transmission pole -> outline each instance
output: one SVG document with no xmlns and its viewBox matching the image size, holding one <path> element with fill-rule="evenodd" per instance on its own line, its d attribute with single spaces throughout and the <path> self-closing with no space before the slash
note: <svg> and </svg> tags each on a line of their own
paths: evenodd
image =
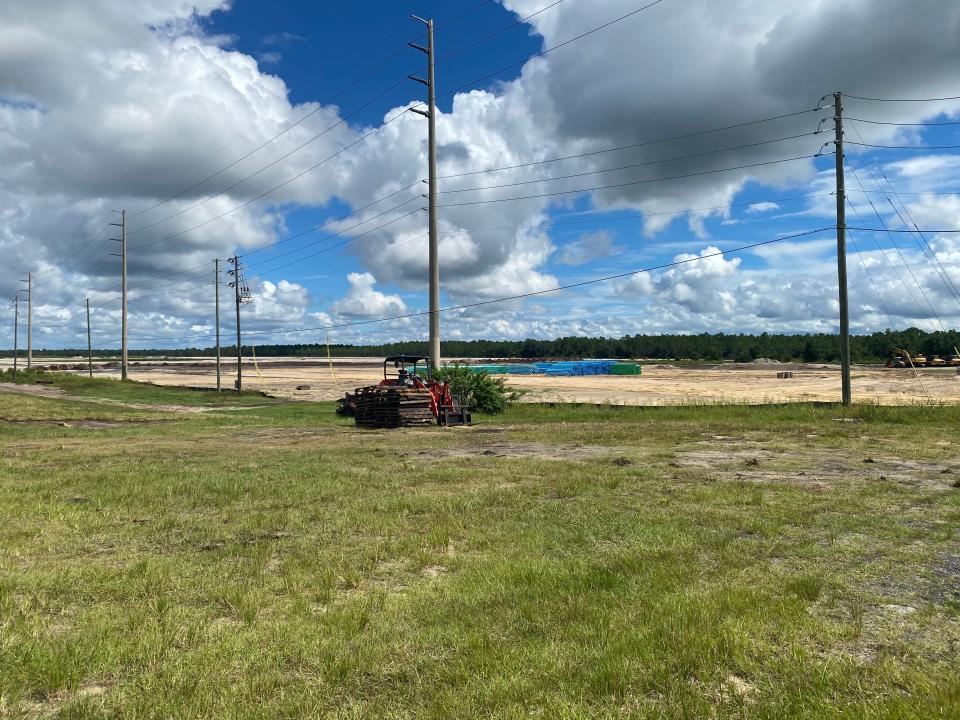
<svg viewBox="0 0 960 720">
<path fill-rule="evenodd" d="M 128 380 L 128 346 L 127 342 L 128 336 L 128 292 L 126 238 L 126 219 L 125 210 L 115 211 L 121 214 L 121 222 L 110 224 L 121 228 L 121 237 L 117 239 L 120 243 L 121 273 L 121 357 L 121 380 Z"/>
<path fill-rule="evenodd" d="M 237 368 L 236 390 L 239 394 L 242 390 L 242 342 L 240 316 L 240 305 L 251 300 L 249 288 L 245 286 L 243 277 L 242 266 L 239 261 L 239 257 L 236 255 L 228 259 L 229 263 L 233 265 L 233 269 L 228 271 L 228 274 L 233 276 L 233 281 L 229 284 L 235 291 Z"/>
<path fill-rule="evenodd" d="M 18 367 L 18 338 L 19 316 L 19 296 L 15 296 L 13 300 L 15 311 L 14 335 L 13 340 L 13 379 L 16 379 Z"/>
<path fill-rule="evenodd" d="M 92 368 L 92 341 L 90 315 L 90 306 L 89 297 L 86 300 L 86 318 L 87 328 L 88 350 L 88 374 L 91 379 L 93 377 Z"/>
<path fill-rule="evenodd" d="M 410 111 L 428 118 L 428 192 L 429 238 L 428 262 L 429 268 L 429 356 L 430 370 L 436 370 L 440 365 L 440 342 L 439 303 L 440 299 L 437 216 L 437 166 L 436 143 L 436 105 L 433 19 L 413 18 L 425 24 L 427 28 L 427 46 L 423 47 L 415 43 L 408 44 L 427 55 L 427 79 L 412 75 L 410 78 L 426 86 L 428 97 L 428 111 L 415 108 Z"/>
<path fill-rule="evenodd" d="M 214 259 L 215 271 L 215 313 L 216 355 L 216 386 L 217 392 L 221 392 L 221 353 L 220 330 L 220 296 L 219 289 L 220 285 L 219 278 L 219 259 Z"/>
<path fill-rule="evenodd" d="M 844 161 L 842 103 L 842 92 L 834 92 L 835 130 L 836 184 L 837 251 L 839 298 L 840 342 L 840 352 L 842 379 L 842 403 L 848 407 L 852 401 L 850 366 L 848 297 L 846 260 L 846 241 Z"/>
<path fill-rule="evenodd" d="M 27 369 L 32 368 L 32 277 L 31 272 L 27 272 L 27 279 L 20 282 L 25 282 L 27 286 L 26 290 L 27 296 Z"/>
</svg>

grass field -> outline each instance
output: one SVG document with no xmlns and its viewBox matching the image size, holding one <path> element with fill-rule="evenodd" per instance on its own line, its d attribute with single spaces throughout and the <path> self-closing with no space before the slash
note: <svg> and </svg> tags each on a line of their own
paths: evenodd
<svg viewBox="0 0 960 720">
<path fill-rule="evenodd" d="M 61 398 L 0 393 L 0 717 L 137 718 L 960 718 L 960 464 L 958 407 L 815 406 L 620 408 L 523 405 L 466 429 L 362 432 L 332 413 L 332 404 L 290 403 L 113 382 L 66 380 Z"/>
</svg>

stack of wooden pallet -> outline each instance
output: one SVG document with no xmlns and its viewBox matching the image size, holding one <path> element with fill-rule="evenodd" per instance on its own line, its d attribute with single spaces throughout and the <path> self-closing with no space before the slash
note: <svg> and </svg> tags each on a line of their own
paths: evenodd
<svg viewBox="0 0 960 720">
<path fill-rule="evenodd" d="M 432 395 L 429 391 L 405 388 L 371 386 L 356 389 L 356 424 L 363 427 L 374 428 L 392 428 L 433 425 L 436 421 L 431 408 Z"/>
</svg>

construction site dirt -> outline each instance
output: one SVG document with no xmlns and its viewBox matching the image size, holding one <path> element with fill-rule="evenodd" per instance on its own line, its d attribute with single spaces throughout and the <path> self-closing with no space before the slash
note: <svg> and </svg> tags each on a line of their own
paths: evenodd
<svg viewBox="0 0 960 720">
<path fill-rule="evenodd" d="M 543 403 L 574 403 L 649 406 L 684 404 L 759 404 L 793 402 L 831 402 L 840 400 L 840 371 L 836 365 L 785 363 L 763 360 L 751 363 L 699 364 L 644 363 L 642 375 L 626 376 L 603 375 L 564 377 L 529 375 L 503 376 L 508 386 L 520 392 L 520 402 Z M 319 401 L 329 401 L 382 379 L 383 358 L 273 358 L 265 358 L 255 361 L 245 359 L 243 367 L 244 388 L 283 398 Z M 884 404 L 960 403 L 960 373 L 954 368 L 890 369 L 875 365 L 854 365 L 852 376 L 854 401 Z M 209 358 L 173 358 L 158 360 L 131 360 L 130 379 L 165 385 L 215 388 L 215 362 Z M 43 359 L 34 363 L 55 371 L 78 372 L 79 358 Z M 94 361 L 95 376 L 120 376 L 117 361 Z M 221 366 L 223 390 L 232 390 L 237 364 L 225 360 Z M 777 378 L 777 372 L 792 371 L 791 378 Z M 0 367 L 9 367 L 10 360 L 2 361 Z"/>
</svg>

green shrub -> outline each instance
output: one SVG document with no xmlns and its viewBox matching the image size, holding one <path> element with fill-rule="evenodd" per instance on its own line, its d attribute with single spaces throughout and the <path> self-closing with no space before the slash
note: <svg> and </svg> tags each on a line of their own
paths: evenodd
<svg viewBox="0 0 960 720">
<path fill-rule="evenodd" d="M 445 367 L 435 373 L 436 379 L 450 382 L 450 392 L 455 396 L 460 396 L 463 404 L 468 410 L 489 414 L 500 414 L 519 397 L 516 392 L 507 388 L 502 378 L 492 376 L 484 371 L 475 372 L 463 367 Z"/>
</svg>

